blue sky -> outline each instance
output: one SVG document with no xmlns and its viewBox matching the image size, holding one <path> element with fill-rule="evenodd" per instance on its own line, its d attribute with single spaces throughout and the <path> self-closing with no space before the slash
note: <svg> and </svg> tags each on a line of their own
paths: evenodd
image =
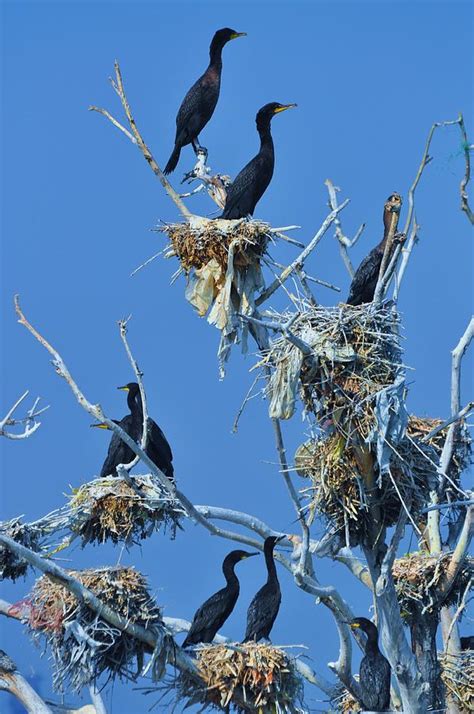
<svg viewBox="0 0 474 714">
<path fill-rule="evenodd" d="M 177 479 L 193 501 L 248 510 L 280 530 L 296 531 L 292 511 L 277 469 L 271 427 L 264 402 L 255 399 L 244 413 L 238 435 L 231 434 L 232 421 L 250 383 L 253 358 L 233 353 L 225 382 L 218 381 L 216 354 L 219 333 L 195 315 L 184 299 L 184 281 L 168 286 L 177 264 L 159 259 L 132 279 L 129 272 L 164 245 L 162 236 L 149 230 L 161 220 L 174 220 L 176 211 L 136 149 L 103 118 L 86 110 L 91 103 L 103 106 L 120 117 L 120 105 L 107 80 L 118 58 L 136 119 L 158 162 L 164 165 L 173 145 L 175 115 L 183 95 L 207 65 L 209 43 L 215 29 L 228 25 L 249 35 L 225 47 L 221 97 L 215 115 L 201 136 L 215 170 L 235 175 L 257 149 L 254 114 L 267 101 L 298 102 L 298 109 L 275 118 L 276 171 L 255 215 L 276 225 L 300 224 L 299 239 L 308 242 L 328 211 L 324 179 L 331 178 L 352 201 L 342 215 L 345 231 L 352 235 L 363 220 L 368 228 L 351 256 L 356 264 L 380 238 L 383 201 L 395 190 L 405 196 L 414 177 L 431 123 L 464 114 L 472 142 L 472 6 L 462 2 L 201 2 L 3 2 L 2 144 L 4 157 L 2 191 L 2 411 L 27 387 L 51 406 L 38 433 L 25 443 L 2 442 L 2 519 L 24 513 L 31 520 L 62 504 L 64 492 L 98 474 L 107 449 L 107 433 L 89 429 L 90 419 L 51 368 L 45 351 L 14 321 L 12 295 L 19 291 L 26 313 L 60 351 L 88 398 L 119 418 L 126 412 L 123 395 L 116 387 L 132 378 L 118 335 L 117 320 L 132 312 L 129 338 L 145 377 L 151 414 L 163 428 L 174 450 Z M 409 266 L 401 296 L 407 364 L 414 368 L 408 406 L 416 413 L 445 417 L 449 411 L 450 352 L 466 325 L 472 309 L 472 237 L 468 221 L 459 209 L 459 182 L 465 167 L 457 127 L 437 132 L 417 198 L 420 239 Z M 134 564 L 146 574 L 167 615 L 190 617 L 202 600 L 221 585 L 220 562 L 232 546 L 189 524 L 173 543 L 160 533 L 129 552 L 111 548 L 78 549 L 65 555 L 77 567 L 120 562 Z M 282 571 L 283 605 L 272 635 L 276 643 L 305 643 L 314 666 L 326 674 L 326 663 L 337 655 L 336 631 L 327 611 L 293 586 L 289 575 Z M 18 623 L 0 621 L 2 645 L 27 676 L 40 676 L 43 694 L 51 690 L 46 662 L 21 633 Z M 253 559 L 240 567 L 242 595 L 224 633 L 241 638 L 248 602 L 264 578 L 263 559 Z M 312 274 L 341 286 L 343 298 L 349 284 L 334 240 L 329 232 L 307 266 Z M 339 585 L 358 614 L 368 614 L 368 597 L 334 562 L 316 562 L 319 581 Z M 152 702 L 118 682 L 108 696 L 114 714 L 145 711 Z M 300 414 L 283 427 L 290 455 L 304 437 Z M 2 596 L 13 601 L 27 593 L 32 578 L 23 583 L 2 585 Z M 472 398 L 472 360 L 469 356 L 464 369 L 463 402 Z M 209 213 L 214 206 L 203 196 L 188 203 L 196 213 Z M 193 160 L 188 146 L 173 177 L 175 184 Z M 339 299 L 336 294 L 316 286 L 317 299 L 328 306 Z M 296 250 L 284 244 L 274 252 L 280 262 L 290 261 Z M 312 690 L 308 700 L 314 711 L 326 709 Z M 285 296 L 275 296 L 274 307 L 286 307 Z"/>
</svg>

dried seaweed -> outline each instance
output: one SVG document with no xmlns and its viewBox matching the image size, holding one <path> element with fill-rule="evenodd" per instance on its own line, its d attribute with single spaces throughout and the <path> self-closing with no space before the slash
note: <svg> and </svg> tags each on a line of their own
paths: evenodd
<svg viewBox="0 0 474 714">
<path fill-rule="evenodd" d="M 105 672 L 111 679 L 116 676 L 134 679 L 140 669 L 144 654 L 147 648 L 143 643 L 109 624 L 96 613 L 81 602 L 61 584 L 42 575 L 36 582 L 28 598 L 30 612 L 28 626 L 34 639 L 44 636 L 51 649 L 54 666 L 54 687 L 62 692 L 66 686 L 76 692 Z M 68 572 L 95 594 L 104 603 L 131 622 L 142 626 L 159 634 L 165 632 L 159 608 L 149 594 L 145 578 L 133 568 L 119 567 L 102 568 Z M 137 660 L 137 672 L 132 671 L 133 660 Z"/>
<path fill-rule="evenodd" d="M 11 538 L 16 542 L 36 552 L 40 549 L 40 544 L 41 532 L 29 524 L 22 523 L 21 519 L 17 518 L 9 521 L 0 523 L 0 533 Z M 28 563 L 17 555 L 6 546 L 0 545 L 0 580 L 7 579 L 15 580 L 21 576 L 25 576 L 28 569 Z"/>
<path fill-rule="evenodd" d="M 303 686 L 290 657 L 280 648 L 264 644 L 247 643 L 240 645 L 211 645 L 200 647 L 197 651 L 197 667 L 205 684 L 201 686 L 189 675 L 181 674 L 177 683 L 178 698 L 186 701 L 186 706 L 200 704 L 223 711 L 248 712 L 294 714 L 305 711 L 302 704 Z"/>
<path fill-rule="evenodd" d="M 168 527 L 173 538 L 179 523 L 179 517 L 182 513 L 182 508 L 161 489 L 156 484 L 150 476 L 133 476 L 134 489 L 120 477 L 97 479 L 74 490 L 70 498 L 71 520 L 70 529 L 81 536 L 83 544 L 92 543 L 100 544 L 110 540 L 114 543 L 122 541 L 129 545 L 148 537 L 161 526 Z"/>
<path fill-rule="evenodd" d="M 427 612 L 431 612 L 437 607 L 440 583 L 445 576 L 451 561 L 452 552 L 445 552 L 437 556 L 419 552 L 396 559 L 392 569 L 395 586 L 402 616 L 408 623 L 414 618 Z M 447 597 L 442 603 L 446 605 L 454 605 L 459 603 L 470 581 L 474 575 L 474 558 L 466 558 L 457 575 Z"/>
</svg>

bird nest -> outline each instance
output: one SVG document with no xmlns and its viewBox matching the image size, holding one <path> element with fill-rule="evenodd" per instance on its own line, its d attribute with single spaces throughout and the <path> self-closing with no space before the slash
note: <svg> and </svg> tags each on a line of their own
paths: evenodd
<svg viewBox="0 0 474 714">
<path fill-rule="evenodd" d="M 354 714 L 358 713 L 362 711 L 362 707 L 352 695 L 352 694 L 343 688 L 342 687 L 342 692 L 333 699 L 332 704 L 335 710 L 331 709 L 330 711 L 335 711 L 341 714 Z"/>
<path fill-rule="evenodd" d="M 408 420 L 407 431 L 407 436 L 414 440 L 420 444 L 428 444 L 433 450 L 437 457 L 436 462 L 438 462 L 442 452 L 449 427 L 444 428 L 425 441 L 426 437 L 443 423 L 443 420 L 437 418 L 421 417 L 414 415 L 410 415 Z M 469 430 L 464 423 L 460 423 L 455 430 L 453 453 L 447 474 L 452 481 L 459 482 L 461 474 L 472 462 L 472 441 Z"/>
<path fill-rule="evenodd" d="M 474 711 L 474 652 L 468 651 L 456 655 L 452 655 L 447 653 L 442 653 L 439 658 L 441 665 L 441 677 L 447 691 L 458 705 L 461 712 L 470 712 Z"/>
<path fill-rule="evenodd" d="M 63 691 L 66 681 L 71 689 L 77 691 L 104 673 L 113 678 L 117 675 L 121 677 L 134 678 L 140 669 L 147 646 L 135 638 L 111 625 L 77 598 L 56 580 L 43 576 L 36 581 L 28 599 L 30 611 L 28 624 L 34 639 L 43 635 L 50 646 L 55 666 L 54 687 Z M 102 602 L 130 622 L 160 633 L 164 631 L 160 610 L 149 594 L 145 577 L 131 567 L 108 567 L 104 568 L 68 572 L 96 595 Z M 132 673 L 132 665 L 135 658 L 137 662 L 137 673 Z"/>
<path fill-rule="evenodd" d="M 251 264 L 256 262 L 265 251 L 270 235 L 270 226 L 262 221 L 242 219 L 237 221 L 229 221 L 202 219 L 189 223 L 166 224 L 159 229 L 168 235 L 172 252 L 166 256 L 176 255 L 179 259 L 182 267 L 187 274 L 193 269 L 200 270 L 213 261 L 220 267 L 222 276 L 226 275 L 230 245 L 233 244 L 233 259 L 235 267 L 247 267 Z"/>
<path fill-rule="evenodd" d="M 262 714 L 272 714 L 276 712 L 294 714 L 304 711 L 302 704 L 303 686 L 290 657 L 279 648 L 265 644 L 253 643 L 247 643 L 236 645 L 210 645 L 200 647 L 197 651 L 197 667 L 204 684 L 199 683 L 187 674 L 181 675 L 178 687 L 179 697 L 187 701 L 187 706 L 201 704 L 225 711 L 248 712 L 258 712 Z"/>
<path fill-rule="evenodd" d="M 24 524 L 17 518 L 0 524 L 0 533 L 11 538 L 16 542 L 34 551 L 38 551 L 40 544 L 40 532 L 31 527 L 29 524 Z M 6 546 L 0 544 L 0 580 L 7 579 L 15 580 L 20 577 L 25 576 L 28 568 L 28 563 L 17 555 Z"/>
<path fill-rule="evenodd" d="M 375 516 L 381 526 L 390 526 L 397 522 L 403 504 L 408 505 L 412 514 L 418 513 L 424 506 L 430 490 L 436 483 L 436 468 L 426 452 L 430 447 L 414 445 L 406 438 L 391 455 L 390 468 L 381 475 L 377 471 L 376 459 L 369 447 L 352 444 L 337 431 L 329 436 L 316 440 L 309 440 L 298 448 L 295 455 L 295 464 L 298 474 L 311 479 L 311 486 L 303 489 L 302 493 L 310 500 L 308 506 L 311 522 L 317 514 L 325 516 L 341 533 L 345 533 L 347 544 L 357 545 L 367 533 Z"/>
<path fill-rule="evenodd" d="M 284 335 L 275 340 L 265 357 L 265 362 L 273 369 L 268 389 L 270 400 L 270 417 L 288 419 L 294 414 L 298 394 L 307 411 L 313 414 L 320 426 L 331 422 L 340 433 L 348 434 L 356 433 L 365 440 L 377 426 L 374 398 L 385 388 L 394 384 L 401 368 L 401 352 L 398 333 L 399 316 L 394 308 L 386 305 L 376 308 L 372 305 L 328 307 L 303 305 L 303 310 L 293 319 L 290 333 L 310 350 L 305 355 L 301 348 Z M 276 315 L 274 320 L 284 324 L 290 320 L 291 314 Z"/>
<path fill-rule="evenodd" d="M 120 477 L 108 477 L 87 483 L 74 490 L 70 498 L 69 506 L 72 512 L 71 530 L 81 536 L 84 545 L 88 543 L 100 544 L 110 540 L 115 544 L 122 541 L 128 544 L 136 543 L 148 537 L 161 526 L 168 527 L 174 538 L 182 510 L 174 500 L 155 484 L 151 476 L 132 476 L 134 488 Z"/>
<path fill-rule="evenodd" d="M 452 553 L 448 552 L 436 556 L 420 553 L 415 553 L 396 559 L 392 569 L 395 586 L 402 616 L 408 622 L 422 614 L 436 610 L 440 604 L 451 605 L 459 603 L 465 592 L 466 588 L 470 586 L 474 575 L 474 558 L 466 558 L 458 572 L 452 586 L 443 602 L 439 603 L 440 588 L 447 575 L 451 563 Z"/>
</svg>

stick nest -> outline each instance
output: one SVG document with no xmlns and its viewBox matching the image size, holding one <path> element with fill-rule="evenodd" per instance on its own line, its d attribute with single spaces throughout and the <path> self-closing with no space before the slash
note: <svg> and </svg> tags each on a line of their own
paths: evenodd
<svg viewBox="0 0 474 714">
<path fill-rule="evenodd" d="M 55 666 L 54 687 L 62 691 L 66 682 L 71 689 L 77 691 L 106 672 L 110 678 L 119 677 L 135 678 L 136 674 L 131 671 L 132 663 L 136 658 L 139 672 L 146 648 L 145 644 L 109 624 L 96 613 L 81 602 L 61 584 L 44 576 L 37 580 L 29 597 L 30 610 L 29 627 L 34 638 L 44 636 L 50 646 Z M 164 632 L 160 610 L 149 594 L 145 577 L 131 567 L 112 567 L 68 572 L 105 603 L 128 621 L 158 632 Z"/>
<path fill-rule="evenodd" d="M 354 714 L 358 713 L 362 711 L 362 707 L 352 695 L 352 694 L 343 688 L 341 694 L 336 697 L 332 700 L 332 704 L 335 708 L 335 711 L 341 714 Z"/>
<path fill-rule="evenodd" d="M 270 397 L 270 416 L 289 420 L 294 413 L 297 395 L 302 399 L 305 409 L 313 414 L 321 425 L 330 420 L 341 433 L 352 433 L 355 429 L 362 438 L 367 438 L 375 425 L 373 398 L 382 389 L 393 384 L 401 363 L 401 352 L 397 330 L 400 318 L 393 307 L 383 306 L 376 309 L 372 305 L 354 306 L 344 305 L 337 307 L 306 307 L 292 323 L 291 333 L 311 348 L 312 358 L 308 359 L 296 345 L 283 336 L 275 340 L 266 356 L 266 360 L 271 367 L 273 372 L 269 387 Z M 276 316 L 276 321 L 285 323 L 292 317 L 289 313 Z"/>
<path fill-rule="evenodd" d="M 16 542 L 36 552 L 39 550 L 40 543 L 40 533 L 27 524 L 23 524 L 20 519 L 17 518 L 0 524 L 0 533 L 11 538 Z M 17 555 L 7 547 L 0 544 L 0 580 L 7 579 L 15 580 L 20 577 L 25 576 L 28 568 L 28 563 Z"/>
<path fill-rule="evenodd" d="M 299 475 L 310 479 L 311 486 L 301 490 L 309 500 L 310 523 L 316 514 L 325 516 L 337 529 L 345 533 L 348 544 L 357 545 L 367 532 L 374 516 L 380 525 L 391 526 L 397 522 L 403 501 L 413 515 L 425 506 L 430 489 L 437 483 L 436 467 L 429 457 L 435 457 L 434 453 L 430 454 L 430 446 L 415 444 L 405 438 L 391 455 L 390 469 L 379 476 L 375 456 L 367 445 L 355 445 L 337 432 L 330 435 L 320 439 L 307 441 L 298 448 L 295 455 L 295 465 Z"/>
<path fill-rule="evenodd" d="M 178 686 L 179 698 L 187 700 L 187 706 L 200 703 L 223 711 L 248 712 L 258 712 L 262 714 L 287 713 L 295 714 L 303 711 L 302 706 L 303 686 L 290 657 L 281 649 L 266 644 L 246 643 L 229 647 L 225 645 L 211 645 L 200 647 L 197 651 L 197 667 L 205 685 L 201 685 L 188 675 L 181 675 Z"/>
<path fill-rule="evenodd" d="M 470 712 L 474 711 L 474 651 L 467 651 L 456 655 L 442 653 L 439 658 L 442 666 L 441 675 L 442 680 L 446 688 L 447 692 L 451 693 L 461 712 Z"/>
<path fill-rule="evenodd" d="M 234 267 L 246 267 L 258 261 L 261 255 L 265 252 L 270 235 L 270 228 L 268 224 L 260 221 L 252 220 L 224 221 L 203 219 L 193 224 L 188 223 L 166 224 L 160 229 L 167 234 L 174 254 L 179 258 L 182 267 L 187 274 L 193 268 L 199 270 L 208 264 L 213 259 L 222 268 L 222 277 L 226 274 L 228 262 L 228 254 L 231 243 L 235 243 L 234 254 Z"/>
<path fill-rule="evenodd" d="M 422 553 L 415 553 L 396 559 L 392 569 L 396 591 L 400 606 L 402 616 L 408 622 L 422 614 L 433 611 L 439 607 L 438 599 L 441 585 L 447 575 L 452 556 L 450 551 L 437 556 L 433 556 Z M 459 603 L 470 581 L 474 576 L 474 558 L 467 557 L 464 561 L 447 596 L 443 601 L 442 605 L 454 605 Z"/>
<path fill-rule="evenodd" d="M 182 509 L 147 475 L 132 477 L 137 491 L 119 477 L 109 477 L 92 481 L 74 490 L 71 496 L 69 505 L 72 512 L 71 530 L 81 536 L 83 545 L 90 543 L 102 544 L 110 539 L 115 544 L 122 541 L 130 545 L 148 537 L 161 526 L 169 527 L 173 538 L 175 535 Z"/>
</svg>

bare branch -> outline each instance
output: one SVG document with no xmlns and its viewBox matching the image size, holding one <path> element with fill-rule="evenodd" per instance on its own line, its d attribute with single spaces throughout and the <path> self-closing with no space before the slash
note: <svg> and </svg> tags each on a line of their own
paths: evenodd
<svg viewBox="0 0 474 714">
<path fill-rule="evenodd" d="M 459 125 L 462 136 L 465 159 L 465 173 L 460 184 L 461 206 L 461 210 L 465 212 L 471 224 L 474 224 L 474 214 L 469 205 L 468 201 L 467 186 L 470 180 L 470 152 L 472 148 L 469 143 L 462 113 L 460 113 L 458 120 Z"/>
<path fill-rule="evenodd" d="M 37 411 L 36 408 L 40 398 L 36 399 L 33 405 L 27 413 L 27 416 L 22 418 L 14 418 L 13 414 L 27 397 L 29 393 L 28 389 L 18 399 L 8 411 L 4 418 L 0 420 L 0 435 L 11 440 L 20 440 L 28 438 L 40 427 L 41 422 L 34 421 L 36 417 L 50 407 L 45 407 Z M 6 427 L 19 425 L 21 423 L 25 423 L 24 430 L 22 433 L 13 433 L 6 430 Z"/>
<path fill-rule="evenodd" d="M 154 173 L 158 178 L 163 187 L 185 219 L 189 219 L 192 215 L 178 194 L 171 185 L 155 160 L 150 150 L 143 139 L 139 131 L 132 113 L 128 100 L 126 96 L 121 73 L 118 61 L 114 62 L 115 76 L 115 80 L 112 84 L 121 101 L 124 110 L 132 133 L 127 130 L 104 109 L 99 108 L 95 106 L 90 106 L 89 109 L 100 113 L 108 119 L 134 143 L 138 146 L 144 157 Z"/>
<path fill-rule="evenodd" d="M 335 236 L 338 240 L 341 256 L 351 279 L 354 277 L 354 269 L 348 253 L 348 248 L 352 247 L 357 242 L 365 227 L 363 223 L 358 230 L 353 240 L 351 240 L 345 236 L 342 229 L 342 225 L 339 216 L 337 216 L 334 221 L 335 229 Z M 325 184 L 327 187 L 329 195 L 329 205 L 332 210 L 337 210 L 337 192 L 341 190 L 334 185 L 330 179 L 326 179 Z"/>
<path fill-rule="evenodd" d="M 326 218 L 318 231 L 310 242 L 306 247 L 292 263 L 283 270 L 276 280 L 271 283 L 260 295 L 256 300 L 256 305 L 259 306 L 269 298 L 290 276 L 295 271 L 304 267 L 304 262 L 315 248 L 333 222 L 341 211 L 351 202 L 347 198 L 339 207 L 331 212 Z"/>
<path fill-rule="evenodd" d="M 2 650 L 0 650 L 0 691 L 7 691 L 13 695 L 24 707 L 29 714 L 52 714 L 52 711 L 26 680 L 18 671 L 15 664 L 9 656 Z"/>
<path fill-rule="evenodd" d="M 439 587 L 438 596 L 438 602 L 442 603 L 448 595 L 456 577 L 463 564 L 468 553 L 474 530 L 474 506 L 470 506 L 467 510 L 462 530 L 445 575 L 443 580 Z"/>
</svg>

